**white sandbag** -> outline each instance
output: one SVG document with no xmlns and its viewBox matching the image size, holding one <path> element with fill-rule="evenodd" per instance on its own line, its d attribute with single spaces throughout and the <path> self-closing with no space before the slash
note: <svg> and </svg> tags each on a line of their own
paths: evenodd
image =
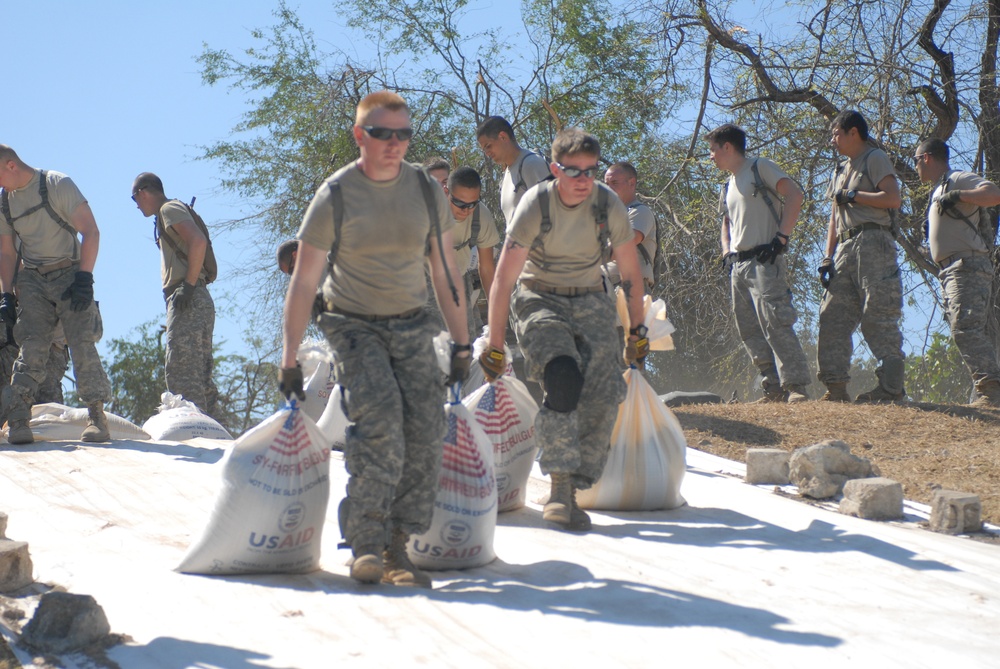
<svg viewBox="0 0 1000 669">
<path fill-rule="evenodd" d="M 463 401 L 492 444 L 497 485 L 498 507 L 500 512 L 515 510 L 524 506 L 527 492 L 527 484 L 537 452 L 534 421 L 538 411 L 538 406 L 523 383 L 512 375 L 503 375 L 493 384 L 484 385 Z"/>
<path fill-rule="evenodd" d="M 309 341 L 300 347 L 297 358 L 303 370 L 305 399 L 299 403 L 300 408 L 307 413 L 314 422 L 319 422 L 336 385 L 335 368 L 335 355 L 326 342 L 320 341 Z"/>
<path fill-rule="evenodd" d="M 211 439 L 232 440 L 233 438 L 227 430 L 214 419 L 203 413 L 192 403 L 179 396 L 165 391 L 161 396 L 161 404 L 158 409 L 158 413 L 148 419 L 143 425 L 142 430 L 148 434 L 150 439 L 160 441 L 183 441 L 199 437 Z"/>
<path fill-rule="evenodd" d="M 240 437 L 221 461 L 223 484 L 208 522 L 200 536 L 191 546 L 176 570 L 181 572 L 213 574 L 307 572 L 319 568 L 322 534 L 330 490 L 329 471 L 330 452 L 313 421 L 292 403 Z"/>
<path fill-rule="evenodd" d="M 651 351 L 659 351 L 674 350 L 672 334 L 676 329 L 666 316 L 666 305 L 662 297 L 654 301 L 649 295 L 644 295 L 644 316 L 643 323 L 646 327 Z M 623 292 L 619 287 L 616 291 L 617 295 L 616 304 L 619 320 L 623 325 L 626 335 L 631 327 L 626 300 Z"/>
<path fill-rule="evenodd" d="M 63 440 L 78 441 L 83 430 L 87 427 L 89 415 L 87 408 L 74 408 L 58 403 L 43 403 L 32 406 L 29 425 L 35 441 L 59 441 Z M 133 440 L 149 440 L 151 436 L 138 426 L 124 418 L 105 411 L 109 430 L 112 439 Z M 5 427 L 3 433 L 5 437 L 9 428 Z"/>
<path fill-rule="evenodd" d="M 679 490 L 685 473 L 686 441 L 681 426 L 674 415 L 662 402 L 639 370 L 630 368 L 624 374 L 628 389 L 625 401 L 620 405 L 618 415 L 611 437 L 611 447 L 607 463 L 601 477 L 591 489 L 578 491 L 576 499 L 582 508 L 629 511 L 671 509 L 686 504 Z"/>
<path fill-rule="evenodd" d="M 445 409 L 448 428 L 444 443 L 441 471 L 431 527 L 426 534 L 412 536 L 407 546 L 409 556 L 416 566 L 431 570 L 471 568 L 487 564 L 496 558 L 493 543 L 497 517 L 497 497 L 491 444 L 462 403 L 447 404 Z"/>
<path fill-rule="evenodd" d="M 322 415 L 317 422 L 317 426 L 331 448 L 338 451 L 344 451 L 347 428 L 352 424 L 345 415 L 342 405 L 342 395 L 343 389 L 339 384 L 335 384 Z"/>
</svg>

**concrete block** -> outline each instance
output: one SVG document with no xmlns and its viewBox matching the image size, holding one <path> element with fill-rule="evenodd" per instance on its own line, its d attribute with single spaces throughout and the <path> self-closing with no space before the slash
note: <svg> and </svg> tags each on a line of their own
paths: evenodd
<svg viewBox="0 0 1000 669">
<path fill-rule="evenodd" d="M 0 512 L 0 540 L 7 538 L 5 534 L 8 522 L 8 517 L 6 513 Z"/>
<path fill-rule="evenodd" d="M 36 652 L 57 654 L 77 651 L 103 639 L 110 633 L 110 627 L 104 612 L 92 596 L 53 591 L 43 594 L 32 619 L 25 625 L 20 640 L 21 644 Z"/>
<path fill-rule="evenodd" d="M 901 484 L 893 480 L 882 477 L 849 480 L 845 483 L 843 491 L 844 498 L 840 502 L 839 511 L 844 514 L 872 520 L 891 520 L 903 518 L 903 490 Z"/>
<path fill-rule="evenodd" d="M 33 567 L 28 550 L 28 544 L 24 542 L 18 542 L 0 538 L 0 592 L 9 593 L 29 585 L 33 582 Z"/>
<path fill-rule="evenodd" d="M 752 484 L 766 484 L 785 485 L 789 483 L 789 461 L 791 453 L 782 449 L 764 448 L 752 448 L 747 450 L 746 457 L 746 465 L 747 469 L 746 482 Z"/>
<path fill-rule="evenodd" d="M 930 529 L 936 532 L 951 534 L 960 534 L 980 531 L 982 527 L 981 514 L 981 503 L 979 497 L 973 494 L 949 490 L 936 490 L 932 499 L 930 521 Z"/>
<path fill-rule="evenodd" d="M 879 475 L 869 460 L 851 454 L 849 445 L 840 440 L 829 440 L 803 448 L 796 449 L 792 454 L 789 463 L 789 475 L 791 482 L 797 486 L 801 495 L 817 499 L 829 498 L 840 494 L 847 480 L 872 477 Z"/>
</svg>

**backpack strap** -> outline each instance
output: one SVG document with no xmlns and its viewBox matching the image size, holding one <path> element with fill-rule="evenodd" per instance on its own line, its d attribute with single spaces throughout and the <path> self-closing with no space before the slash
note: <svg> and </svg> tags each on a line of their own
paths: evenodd
<svg viewBox="0 0 1000 669">
<path fill-rule="evenodd" d="M 7 224 L 13 227 L 13 220 L 10 213 L 9 196 L 7 189 L 0 189 L 0 208 Z"/>
<path fill-rule="evenodd" d="M 431 227 L 434 232 L 449 288 L 456 306 L 460 304 L 458 292 L 443 255 L 442 232 L 430 175 L 422 168 L 417 168 L 417 173 L 421 186 L 427 209 Z"/>
<path fill-rule="evenodd" d="M 472 215 L 473 216 L 471 224 L 470 237 L 461 243 L 453 247 L 457 251 L 467 247 L 471 248 L 476 245 L 481 227 L 480 218 L 480 210 L 481 204 L 477 204 Z"/>
<path fill-rule="evenodd" d="M 17 217 L 12 217 L 9 202 L 9 194 L 5 188 L 2 193 L 2 201 L 0 207 L 7 224 L 13 227 L 16 221 L 44 208 L 51 219 L 72 235 L 73 239 L 78 243 L 78 231 L 55 211 L 49 200 L 47 182 L 47 170 L 41 169 L 39 173 L 39 193 L 41 200 L 39 204 L 30 208 Z"/>
<path fill-rule="evenodd" d="M 872 147 L 864 154 L 862 166 L 862 174 L 872 185 L 873 190 L 878 188 L 878 184 L 876 184 L 870 175 L 868 168 L 868 162 L 871 155 L 876 148 Z M 894 207 L 887 210 L 890 220 L 890 224 L 889 229 L 890 233 L 894 239 L 898 236 L 898 230 L 897 211 Z"/>
<path fill-rule="evenodd" d="M 982 240 L 988 249 L 993 245 L 983 235 L 979 226 L 974 223 L 956 207 L 952 207 L 947 209 L 941 209 L 941 213 L 945 214 L 951 218 L 961 220 L 973 230 Z M 951 178 L 954 173 L 954 170 L 949 174 L 944 176 L 942 180 L 942 196 L 949 191 L 948 187 L 951 182 Z"/>
<path fill-rule="evenodd" d="M 531 150 L 520 162 L 518 166 L 518 179 L 514 187 L 515 196 L 520 190 L 527 191 L 528 187 L 523 177 L 523 169 L 526 159 L 531 155 L 539 156 L 545 160 L 543 156 L 539 153 Z M 542 181 L 553 180 L 553 176 L 546 162 L 546 168 L 548 171 L 548 176 Z"/>
<path fill-rule="evenodd" d="M 752 169 L 754 180 L 754 188 L 753 197 L 756 197 L 759 192 L 775 220 L 776 224 L 780 225 L 780 216 L 769 194 L 773 192 L 776 196 L 778 194 L 764 183 L 759 171 L 758 164 L 759 158 L 755 158 L 752 163 Z"/>
<path fill-rule="evenodd" d="M 607 265 L 611 258 L 611 251 L 610 232 L 608 228 L 608 204 L 609 198 L 607 189 L 596 183 L 594 187 L 598 189 L 596 201 L 592 208 L 592 210 L 598 230 L 598 240 L 601 252 L 601 262 L 607 273 Z"/>
<path fill-rule="evenodd" d="M 539 186 L 538 199 L 541 216 L 541 221 L 538 234 L 532 243 L 530 250 L 533 252 L 537 250 L 541 255 L 541 259 L 539 265 L 541 269 L 547 270 L 549 266 L 545 259 L 546 255 L 544 247 L 544 239 L 551 230 L 552 226 L 550 211 L 550 193 L 553 182 L 543 183 Z"/>
<path fill-rule="evenodd" d="M 332 274 L 335 259 L 339 248 L 344 211 L 342 191 L 338 180 L 334 180 L 327 183 L 330 193 L 334 230 L 334 239 L 327 257 L 327 261 Z"/>
<path fill-rule="evenodd" d="M 189 264 L 188 255 L 180 243 L 171 236 L 171 234 L 163 224 L 162 219 L 158 214 L 155 218 L 155 223 L 158 233 L 156 236 L 157 245 L 159 245 L 159 240 L 165 240 L 175 254 L 185 265 Z M 198 221 L 194 214 L 191 206 L 181 202 L 181 203 L 187 210 L 192 221 L 205 237 L 210 249 L 211 243 L 207 229 L 200 225 L 198 225 Z M 203 261 L 203 265 L 199 275 L 203 273 L 208 274 Z M 208 251 L 206 248 L 206 261 L 208 256 Z"/>
</svg>

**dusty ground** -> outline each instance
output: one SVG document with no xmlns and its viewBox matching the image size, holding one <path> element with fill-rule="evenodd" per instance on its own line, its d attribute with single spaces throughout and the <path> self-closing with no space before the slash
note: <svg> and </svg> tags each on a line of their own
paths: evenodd
<svg viewBox="0 0 1000 669">
<path fill-rule="evenodd" d="M 747 448 L 767 447 L 792 450 L 828 439 L 841 439 L 850 445 L 852 453 L 869 459 L 880 468 L 882 475 L 900 482 L 908 499 L 930 504 L 933 491 L 938 487 L 974 493 L 980 496 L 984 521 L 1000 526 L 1000 410 L 981 410 L 968 407 L 914 403 L 902 405 L 855 405 L 813 401 L 799 404 L 743 404 L 691 405 L 672 409 L 681 423 L 690 447 L 744 463 Z"/>
</svg>

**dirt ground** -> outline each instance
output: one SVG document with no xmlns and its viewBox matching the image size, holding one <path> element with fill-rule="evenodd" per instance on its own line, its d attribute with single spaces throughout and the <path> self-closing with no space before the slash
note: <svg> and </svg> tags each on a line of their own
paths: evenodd
<svg viewBox="0 0 1000 669">
<path fill-rule="evenodd" d="M 901 482 L 907 499 L 929 504 L 934 490 L 940 488 L 964 491 L 980 495 L 984 522 L 1000 526 L 1000 411 L 958 406 L 912 403 L 900 405 L 857 405 L 812 401 L 798 404 L 742 404 L 689 405 L 672 409 L 681 423 L 690 447 L 744 463 L 747 448 L 769 447 L 792 450 L 829 439 L 840 439 L 850 445 L 853 454 L 870 459 L 881 471 L 881 475 Z"/>
</svg>

